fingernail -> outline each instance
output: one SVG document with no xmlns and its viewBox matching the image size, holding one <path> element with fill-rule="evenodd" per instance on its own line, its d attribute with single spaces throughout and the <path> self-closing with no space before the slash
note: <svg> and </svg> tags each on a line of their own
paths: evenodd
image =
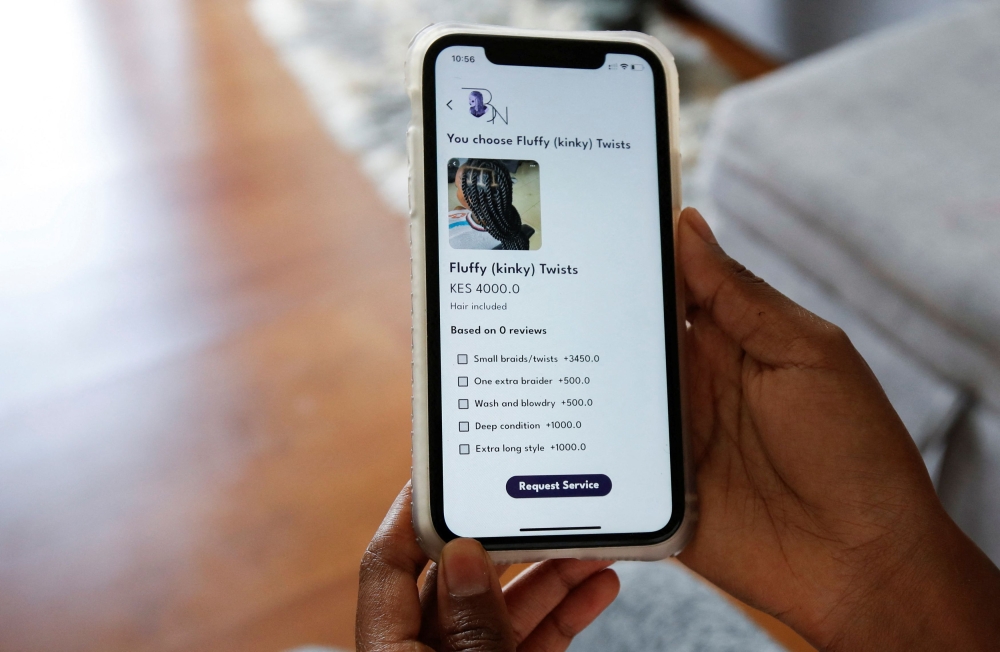
<svg viewBox="0 0 1000 652">
<path fill-rule="evenodd" d="M 707 222 L 701 214 L 695 209 L 688 207 L 685 211 L 688 215 L 688 221 L 694 231 L 705 241 L 714 245 L 718 244 L 717 240 Z"/>
<path fill-rule="evenodd" d="M 466 597 L 484 593 L 491 589 L 490 584 L 489 562 L 483 549 L 479 543 L 471 539 L 456 539 L 445 546 L 442 552 L 441 568 L 446 587 L 450 594 L 457 597 Z"/>
</svg>

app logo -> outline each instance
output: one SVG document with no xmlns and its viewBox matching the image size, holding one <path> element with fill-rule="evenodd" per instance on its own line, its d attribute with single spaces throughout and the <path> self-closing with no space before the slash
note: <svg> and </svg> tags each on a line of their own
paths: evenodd
<svg viewBox="0 0 1000 652">
<path fill-rule="evenodd" d="M 483 88 L 464 87 L 461 89 L 470 91 L 469 96 L 469 108 L 470 114 L 476 118 L 487 116 L 486 122 L 496 124 L 498 120 L 506 125 L 509 119 L 507 106 L 499 110 L 493 103 L 493 96 L 490 90 Z"/>
<path fill-rule="evenodd" d="M 479 118 L 486 114 L 487 108 L 482 93 L 477 90 L 473 90 L 469 95 L 470 112 L 474 117 Z"/>
</svg>

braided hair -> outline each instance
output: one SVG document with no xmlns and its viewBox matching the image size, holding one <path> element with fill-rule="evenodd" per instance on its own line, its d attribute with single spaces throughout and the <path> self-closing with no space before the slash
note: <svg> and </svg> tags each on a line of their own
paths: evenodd
<svg viewBox="0 0 1000 652">
<path fill-rule="evenodd" d="M 498 161 L 483 159 L 471 159 L 463 166 L 459 183 L 466 202 L 477 222 L 483 226 L 489 234 L 500 242 L 498 249 L 507 250 L 528 250 L 530 231 L 527 235 L 522 228 L 520 215 L 512 203 L 512 179 L 506 167 Z"/>
</svg>

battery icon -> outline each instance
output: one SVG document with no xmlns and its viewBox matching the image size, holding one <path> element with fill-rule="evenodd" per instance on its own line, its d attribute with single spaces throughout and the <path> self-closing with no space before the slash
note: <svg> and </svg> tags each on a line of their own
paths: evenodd
<svg viewBox="0 0 1000 652">
<path fill-rule="evenodd" d="M 632 70 L 636 70 L 640 71 L 644 70 L 644 66 L 641 64 L 632 64 L 631 67 Z"/>
</svg>

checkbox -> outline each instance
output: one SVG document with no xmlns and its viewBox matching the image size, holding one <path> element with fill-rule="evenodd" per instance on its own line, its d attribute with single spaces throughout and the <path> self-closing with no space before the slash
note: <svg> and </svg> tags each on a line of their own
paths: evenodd
<svg viewBox="0 0 1000 652">
<path fill-rule="evenodd" d="M 467 354 L 458 354 L 457 359 L 458 364 L 468 364 L 468 358 Z"/>
<path fill-rule="evenodd" d="M 460 421 L 459 424 L 459 431 L 462 432 L 468 432 L 469 430 L 469 422 L 465 421 Z"/>
<path fill-rule="evenodd" d="M 460 444 L 459 447 L 459 451 L 460 455 L 466 455 L 470 454 L 470 446 L 467 444 Z"/>
<path fill-rule="evenodd" d="M 467 399 L 459 399 L 458 402 L 458 408 L 461 409 L 469 409 L 469 400 Z"/>
<path fill-rule="evenodd" d="M 458 386 L 461 387 L 468 387 L 469 381 L 468 377 L 463 376 L 459 376 L 461 377 L 458 377 Z"/>
</svg>

